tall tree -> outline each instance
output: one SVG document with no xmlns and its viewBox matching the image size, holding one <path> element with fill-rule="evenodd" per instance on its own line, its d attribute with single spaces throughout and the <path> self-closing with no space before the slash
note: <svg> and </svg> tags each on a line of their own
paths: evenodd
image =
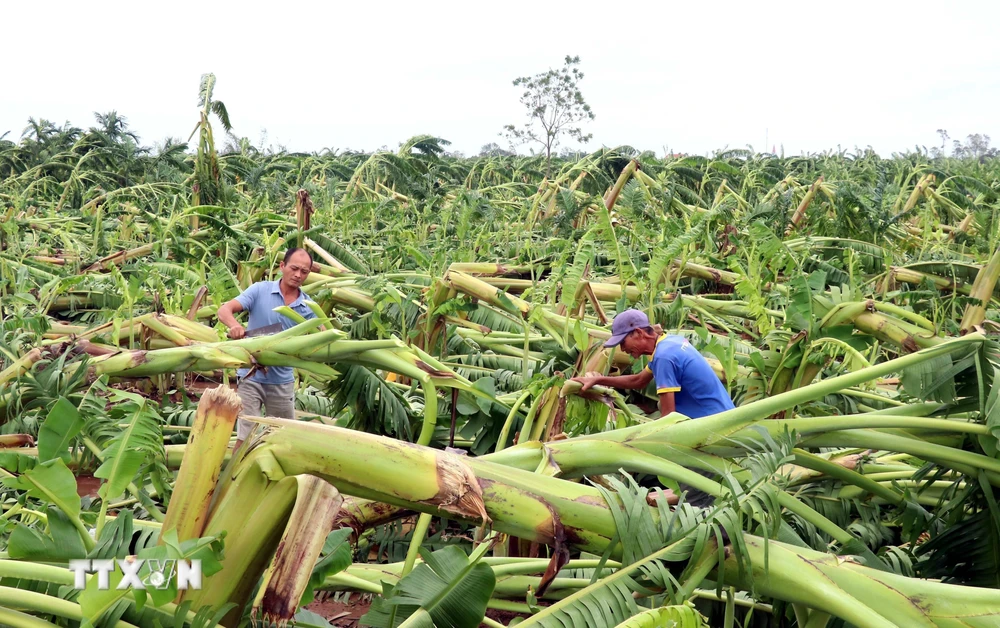
<svg viewBox="0 0 1000 628">
<path fill-rule="evenodd" d="M 227 110 L 223 102 L 212 99 L 216 78 L 213 73 L 202 75 L 199 93 L 200 119 L 188 140 L 189 142 L 197 132 L 199 136 L 195 170 L 193 176 L 193 205 L 209 205 L 216 204 L 219 198 L 220 168 L 210 118 L 213 112 L 227 133 L 232 129 Z M 198 226 L 196 222 L 192 226 Z"/>
<path fill-rule="evenodd" d="M 121 142 L 127 137 L 137 144 L 140 141 L 138 135 L 129 129 L 129 125 L 126 117 L 120 115 L 114 110 L 106 113 L 94 112 L 94 117 L 98 124 L 97 130 L 102 133 L 111 141 L 116 143 Z"/>
<path fill-rule="evenodd" d="M 544 147 L 546 159 L 546 176 L 550 173 L 552 152 L 559 144 L 561 136 L 566 135 L 584 144 L 592 138 L 592 134 L 584 134 L 579 123 L 595 119 L 595 115 L 584 99 L 578 85 L 585 75 L 579 70 L 580 58 L 566 56 L 563 67 L 556 70 L 550 69 L 533 77 L 519 77 L 513 81 L 513 85 L 525 88 L 519 100 L 528 110 L 528 121 L 521 127 L 511 124 L 505 126 L 502 134 L 513 144 L 537 143 Z"/>
</svg>

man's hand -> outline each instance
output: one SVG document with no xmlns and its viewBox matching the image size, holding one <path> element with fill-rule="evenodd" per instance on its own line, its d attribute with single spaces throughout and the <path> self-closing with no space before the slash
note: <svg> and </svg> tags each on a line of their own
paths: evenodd
<svg viewBox="0 0 1000 628">
<path fill-rule="evenodd" d="M 234 299 L 220 306 L 217 312 L 217 317 L 220 322 L 227 326 L 227 334 L 230 339 L 235 339 L 244 338 L 246 331 L 245 329 L 235 318 L 232 313 L 242 311 L 243 307 L 238 300 Z"/>
<path fill-rule="evenodd" d="M 631 390 L 642 389 L 652 380 L 653 376 L 650 370 L 646 369 L 641 372 L 633 375 L 605 376 L 596 372 L 587 372 L 583 377 L 576 377 L 569 380 L 582 384 L 580 392 L 584 393 L 596 385 L 606 386 L 612 388 Z"/>
<path fill-rule="evenodd" d="M 588 372 L 582 377 L 575 377 L 570 380 L 581 384 L 581 388 L 580 392 L 585 392 L 597 384 L 601 376 L 595 372 Z"/>
</svg>

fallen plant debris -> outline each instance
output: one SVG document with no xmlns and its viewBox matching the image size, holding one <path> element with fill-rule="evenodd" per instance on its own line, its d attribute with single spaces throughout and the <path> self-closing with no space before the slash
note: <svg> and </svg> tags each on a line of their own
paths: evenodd
<svg viewBox="0 0 1000 628">
<path fill-rule="evenodd" d="M 625 146 L 552 162 L 548 177 L 544 157 L 447 155 L 443 139 L 417 135 L 392 153 L 260 153 L 247 143 L 218 152 L 211 127 L 229 120 L 212 98 L 213 76 L 202 84 L 197 146 L 176 144 L 140 151 L 129 135 L 43 125 L 17 143 L 0 138 L 0 595 L 0 624 L 15 626 L 238 626 L 251 622 L 385 626 L 690 626 L 727 625 L 787 627 L 994 626 L 1000 624 L 1000 403 L 997 304 L 1000 269 L 999 163 L 909 154 L 885 159 L 870 151 L 788 157 L 739 151 L 661 158 Z M 638 373 L 646 360 L 602 347 L 615 314 L 638 307 L 664 332 L 684 336 L 705 357 L 735 403 L 735 409 L 696 419 L 658 412 L 656 390 L 582 389 L 573 376 Z M 229 340 L 216 310 L 254 282 L 273 278 L 286 249 L 299 245 L 314 258 L 303 288 L 315 319 L 280 309 L 295 325 L 276 334 Z M 95 572 L 78 591 L 68 561 L 129 558 L 200 561 L 198 588 L 103 589 Z M 235 451 L 236 369 L 296 369 L 296 420 L 246 416 L 257 427 Z M 688 504 L 682 484 L 709 495 L 707 508 Z"/>
</svg>

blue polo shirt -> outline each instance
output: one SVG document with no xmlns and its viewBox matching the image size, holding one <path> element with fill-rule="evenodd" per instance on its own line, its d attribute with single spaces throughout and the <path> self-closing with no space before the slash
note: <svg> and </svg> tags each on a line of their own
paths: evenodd
<svg viewBox="0 0 1000 628">
<path fill-rule="evenodd" d="M 646 368 L 653 373 L 657 394 L 673 392 L 676 411 L 692 419 L 698 418 L 734 408 L 734 404 L 719 378 L 705 359 L 685 337 L 665 334 L 658 339 L 652 359 Z"/>
<path fill-rule="evenodd" d="M 273 310 L 286 304 L 280 290 L 278 281 L 261 281 L 254 284 L 235 298 L 250 315 L 246 329 L 251 330 L 279 323 L 287 330 L 297 324 L 291 319 Z M 268 366 L 266 376 L 258 369 L 249 380 L 263 384 L 284 384 L 294 381 L 293 367 Z M 309 295 L 300 290 L 299 296 L 289 307 L 307 319 L 315 318 L 315 314 L 306 304 Z M 243 378 L 250 369 L 238 369 L 238 377 Z"/>
</svg>

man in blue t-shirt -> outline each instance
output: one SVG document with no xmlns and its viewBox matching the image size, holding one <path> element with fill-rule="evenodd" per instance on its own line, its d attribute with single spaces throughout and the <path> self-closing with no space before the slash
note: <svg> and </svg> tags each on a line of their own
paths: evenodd
<svg viewBox="0 0 1000 628">
<path fill-rule="evenodd" d="M 246 310 L 249 314 L 248 326 L 251 330 L 279 323 L 285 330 L 295 325 L 295 321 L 273 310 L 281 306 L 288 306 L 306 319 L 314 318 L 315 314 L 306 303 L 310 298 L 300 288 L 312 270 L 312 257 L 302 248 L 289 248 L 279 266 L 282 275 L 279 281 L 264 281 L 256 282 L 235 298 L 220 307 L 217 313 L 218 319 L 228 327 L 228 336 L 233 339 L 243 338 L 247 330 L 234 318 L 234 313 Z M 237 393 L 242 402 L 243 412 L 250 416 L 262 416 L 265 408 L 268 416 L 294 419 L 294 375 L 292 367 L 270 366 L 265 369 L 258 369 L 248 377 L 249 369 L 240 369 L 236 372 L 239 379 Z M 253 424 L 249 421 L 240 418 L 237 425 L 237 439 L 234 446 L 235 452 L 249 434 Z"/>
<path fill-rule="evenodd" d="M 655 380 L 656 390 L 659 397 L 659 407 L 662 417 L 675 411 L 694 419 L 734 408 L 734 404 L 722 383 L 703 356 L 683 337 L 664 334 L 659 336 L 643 312 L 631 308 L 617 315 L 612 324 L 612 336 L 603 346 L 611 348 L 617 346 L 634 358 L 644 355 L 653 356 L 646 368 L 638 374 L 618 376 L 586 376 L 572 379 L 583 384 L 581 391 L 585 391 L 595 385 L 603 385 L 621 389 L 644 389 L 651 380 Z"/>
<path fill-rule="evenodd" d="M 572 379 L 582 384 L 581 393 L 596 385 L 602 385 L 622 389 L 643 389 L 654 379 L 662 417 L 676 411 L 690 418 L 695 419 L 734 408 L 734 404 L 722 383 L 703 356 L 683 337 L 657 333 L 645 313 L 631 308 L 617 315 L 612 324 L 612 336 L 603 346 L 610 348 L 618 346 L 634 358 L 644 355 L 652 355 L 649 364 L 639 374 L 615 376 L 589 375 Z M 687 493 L 688 503 L 704 508 L 714 500 L 710 495 L 681 483 L 680 488 Z M 669 504 L 676 504 L 679 498 L 670 489 L 665 492 Z M 699 474 L 711 477 L 715 474 L 694 468 Z"/>
</svg>

